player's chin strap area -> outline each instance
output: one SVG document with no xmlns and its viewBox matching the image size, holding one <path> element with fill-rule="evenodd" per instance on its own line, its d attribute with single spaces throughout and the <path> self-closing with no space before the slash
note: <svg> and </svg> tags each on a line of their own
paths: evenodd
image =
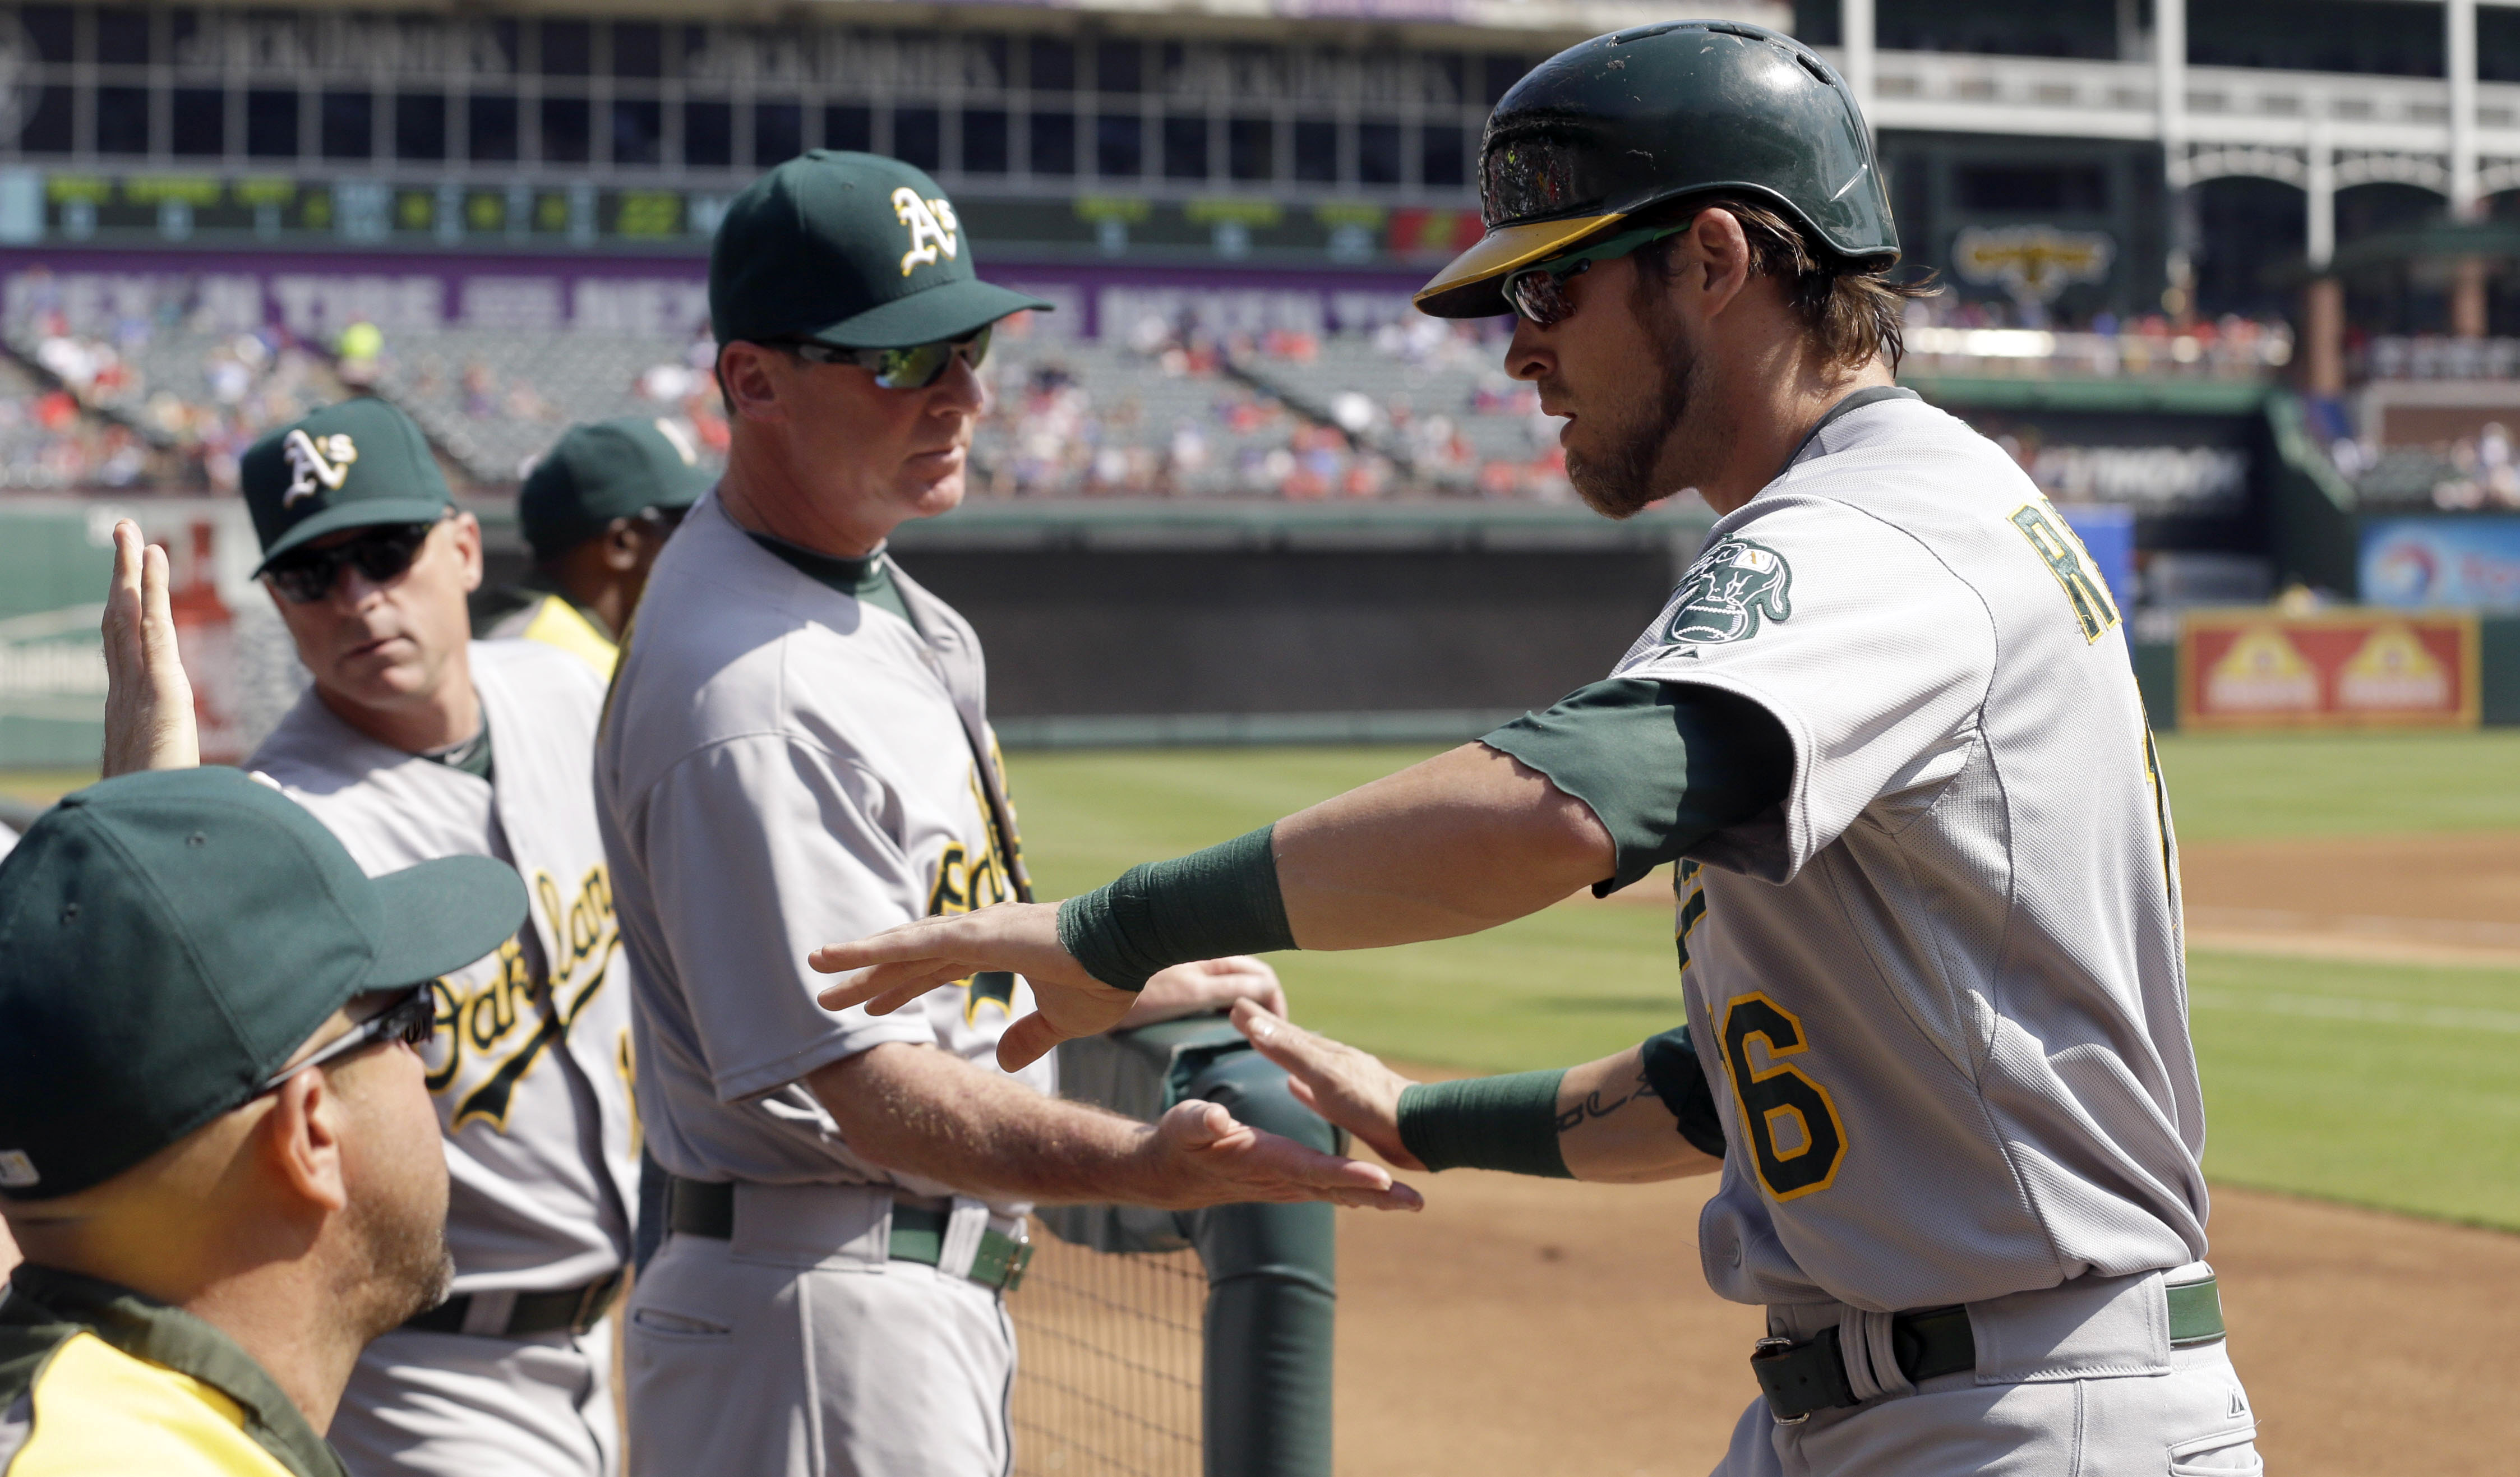
<svg viewBox="0 0 2520 1477">
<path fill-rule="evenodd" d="M 2215 1342 L 2226 1336 L 2217 1284 L 2210 1268 L 2195 1263 L 2175 1272 L 2115 1278 L 2083 1278 L 2063 1286 L 1972 1304 L 1889 1314 L 1866 1312 L 1835 1304 L 1771 1309 L 1772 1326 L 1780 1317 L 1805 1328 L 1834 1316 L 1804 1338 L 1778 1333 L 1756 1342 L 1750 1365 L 1778 1424 L 1799 1424 L 1818 1411 L 1855 1407 L 1878 1398 L 1908 1393 L 1923 1380 L 1974 1370 L 1988 1384 L 2027 1379 L 2166 1373 L 2169 1351 Z M 2085 1312 L 2098 1315 L 2078 1324 L 2074 1319 Z"/>
</svg>

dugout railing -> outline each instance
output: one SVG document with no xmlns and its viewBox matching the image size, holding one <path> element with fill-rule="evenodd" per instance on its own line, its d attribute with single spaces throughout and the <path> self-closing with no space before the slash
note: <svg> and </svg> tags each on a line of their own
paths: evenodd
<svg viewBox="0 0 2520 1477">
<path fill-rule="evenodd" d="M 1019 1368 L 1013 1400 L 1018 1477 L 1327 1477 L 1332 1465 L 1331 1390 L 1335 1319 L 1335 1211 L 1327 1203 L 1233 1205 L 1181 1213 L 1123 1206 L 1061 1206 L 1039 1211 L 1034 1264 L 1007 1303 L 1018 1328 Z M 1246 1123 L 1329 1152 L 1344 1147 L 1344 1136 L 1291 1097 L 1283 1071 L 1260 1055 L 1220 1016 L 1203 1016 L 1064 1044 L 1059 1050 L 1061 1095 L 1147 1120 L 1193 1097 L 1218 1102 Z"/>
</svg>

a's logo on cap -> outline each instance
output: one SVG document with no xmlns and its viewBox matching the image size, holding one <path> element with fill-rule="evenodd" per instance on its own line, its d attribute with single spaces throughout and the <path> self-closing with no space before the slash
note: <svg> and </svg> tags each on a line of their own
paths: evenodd
<svg viewBox="0 0 2520 1477">
<path fill-rule="evenodd" d="M 284 509 L 321 489 L 338 491 L 344 482 L 349 465 L 355 462 L 358 454 L 352 438 L 345 433 L 335 433 L 317 440 L 299 428 L 291 430 L 284 443 L 284 455 L 292 470 L 292 478 L 283 498 Z"/>
<path fill-rule="evenodd" d="M 937 263 L 940 251 L 945 258 L 957 257 L 959 222 L 949 201 L 943 198 L 923 199 L 912 188 L 905 185 L 894 190 L 890 199 L 900 222 L 910 230 L 910 247 L 901 258 L 901 274 L 908 277 L 915 266 Z"/>
<path fill-rule="evenodd" d="M 0 1188 L 25 1188 L 37 1185 L 41 1178 L 29 1157 L 21 1150 L 0 1150 Z"/>
</svg>

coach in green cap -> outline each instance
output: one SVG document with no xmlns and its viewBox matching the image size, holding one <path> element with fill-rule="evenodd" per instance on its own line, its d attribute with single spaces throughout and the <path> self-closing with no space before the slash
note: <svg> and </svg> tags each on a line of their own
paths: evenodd
<svg viewBox="0 0 2520 1477">
<path fill-rule="evenodd" d="M 626 630 L 655 558 L 683 516 L 713 482 L 685 428 L 663 418 L 627 417 L 573 426 L 530 469 L 518 498 L 518 521 L 536 561 L 528 578 L 501 594 L 505 608 L 484 633 L 493 639 L 532 639 L 566 650 L 608 678 L 615 662 L 620 633 Z"/>
<path fill-rule="evenodd" d="M 870 155 L 819 152 L 779 166 L 733 201 L 712 248 L 711 304 L 732 435 L 727 471 L 658 558 L 597 740 L 596 792 L 637 1006 L 639 1096 L 652 1152 L 671 1178 L 668 1240 L 637 1279 L 627 1330 L 630 1477 L 723 1471 L 765 1477 L 1007 1472 L 1013 1461 L 1006 1404 L 1015 1354 L 1001 1296 L 1022 1273 L 1025 1209 L 1035 1200 L 1200 1205 L 1340 1198 L 1405 1206 L 1384 1173 L 1248 1128 L 1216 1103 L 1183 1103 L 1153 1129 L 1056 1097 L 1049 1072 L 1002 1073 L 990 1059 L 998 1035 L 1030 994 L 1012 973 L 963 979 L 951 1006 L 883 1020 L 817 1007 L 803 955 L 827 926 L 978 908 L 1029 895 L 985 711 L 982 655 L 971 626 L 894 564 L 884 545 L 895 526 L 956 508 L 984 390 L 974 372 L 998 318 L 1042 303 L 977 279 L 971 242 L 942 189 L 915 167 Z M 1149 984 L 1174 1013 L 1245 997 L 1283 1007 L 1268 967 L 1248 960 L 1192 963 Z"/>
<path fill-rule="evenodd" d="M 442 1232 L 449 1185 L 419 1054 L 434 1014 L 427 981 L 497 945 L 526 910 L 514 871 L 480 857 L 434 861 L 370 879 L 320 823 L 277 791 L 230 768 L 129 774 L 73 793 L 36 823 L 0 868 L 0 1209 L 24 1252 L 0 1317 L 0 1469 L 335 1476 L 343 1468 L 322 1437 L 361 1347 L 445 1295 L 449 1269 Z"/>
</svg>

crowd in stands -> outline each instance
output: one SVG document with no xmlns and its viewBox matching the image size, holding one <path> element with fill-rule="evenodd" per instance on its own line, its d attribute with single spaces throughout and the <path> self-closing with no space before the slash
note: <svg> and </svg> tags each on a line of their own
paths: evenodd
<svg viewBox="0 0 2520 1477">
<path fill-rule="evenodd" d="M 994 403 L 974 441 L 972 495 L 985 498 L 1086 497 L 1279 498 L 1297 502 L 1422 496 L 1551 502 L 1572 499 L 1553 420 L 1540 414 L 1537 392 L 1503 370 L 1504 320 L 1460 322 L 1411 317 L 1366 332 L 1217 331 L 1189 316 L 1102 324 L 1100 338 L 1077 338 L 1068 323 L 1022 314 L 1001 325 L 984 372 Z M 482 487 L 511 486 L 569 423 L 637 413 L 667 421 L 712 465 L 728 441 L 705 334 L 611 334 L 449 328 L 424 333 L 355 322 L 316 343 L 275 328 L 216 331 L 200 305 L 174 293 L 75 334 L 41 287 L 14 282 L 0 337 L 0 486 L 234 490 L 241 452 L 269 429 L 350 393 L 380 393 L 408 409 L 461 476 Z M 2158 317 L 2120 322 L 2101 316 L 2071 330 L 2019 327 L 2020 314 L 1945 294 L 1910 305 L 1909 369 L 1920 373 L 2269 373 L 2291 353 L 2288 329 L 2234 319 L 2176 326 Z M 2477 496 L 2491 502 L 2513 474 L 2487 448 L 2471 448 Z"/>
</svg>

